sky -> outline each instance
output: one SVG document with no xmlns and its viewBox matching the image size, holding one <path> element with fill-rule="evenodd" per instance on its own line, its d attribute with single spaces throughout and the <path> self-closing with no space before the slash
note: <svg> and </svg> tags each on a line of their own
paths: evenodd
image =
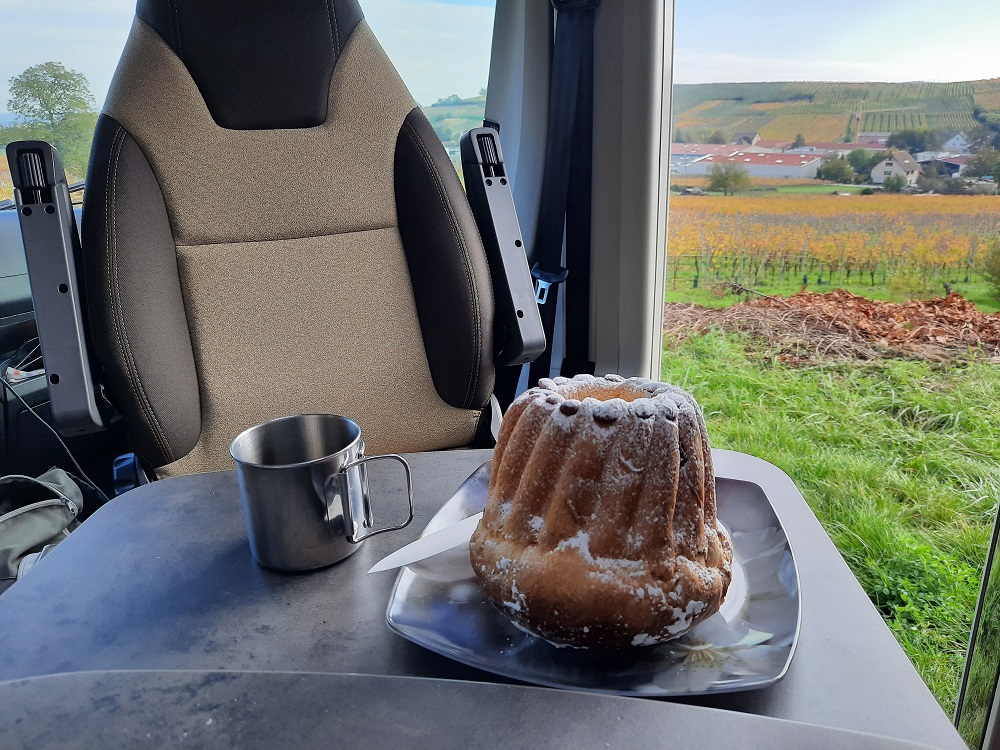
<svg viewBox="0 0 1000 750">
<path fill-rule="evenodd" d="M 675 0 L 675 83 L 809 80 L 830 81 L 928 81 L 946 82 L 1000 77 L 1000 2 L 995 0 L 871 0 L 865 3 L 821 3 L 810 0 L 761 0 L 751 3 L 728 0 Z"/>
<path fill-rule="evenodd" d="M 730 0 L 675 0 L 675 83 L 778 80 L 889 81 L 950 81 L 1000 77 L 1000 0 L 872 0 L 866 4 L 840 5 L 799 0 L 760 0 L 752 4 Z M 426 105 L 451 94 L 471 97 L 487 84 L 494 0 L 360 0 L 369 22 L 417 100 Z M 99 107 L 103 100 L 134 14 L 134 0 L 43 0 L 34 4 L 18 0 L 0 0 L 0 113 L 6 110 L 8 80 L 33 64 L 54 60 L 87 76 Z"/>
<path fill-rule="evenodd" d="M 493 16 L 495 0 L 360 0 L 366 18 L 417 100 L 426 105 L 448 95 L 473 96 L 487 85 Z M 7 111 L 8 81 L 28 67 L 45 61 L 56 61 L 87 76 L 98 106 L 102 104 L 134 16 L 135 0 L 41 0 L 33 4 L 20 0 L 0 0 L 0 112 Z"/>
</svg>

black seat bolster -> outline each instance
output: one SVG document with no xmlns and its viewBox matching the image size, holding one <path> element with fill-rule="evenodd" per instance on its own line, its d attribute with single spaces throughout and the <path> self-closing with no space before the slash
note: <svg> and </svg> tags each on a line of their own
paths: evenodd
<svg viewBox="0 0 1000 750">
<path fill-rule="evenodd" d="M 454 407 L 480 409 L 488 402 L 494 384 L 494 305 L 490 274 L 482 242 L 463 189 L 453 166 L 432 127 L 418 107 L 406 117 L 397 138 L 394 167 L 395 193 L 398 224 L 409 268 L 421 331 L 435 389 L 445 402 Z"/>
<path fill-rule="evenodd" d="M 196 370 L 179 278 L 175 248 L 162 192 L 143 152 L 129 133 L 112 117 L 99 116 L 90 163 L 106 165 L 103 169 L 91 169 L 85 197 L 82 225 L 84 280 L 84 312 L 96 352 L 104 370 L 104 379 L 116 407 L 124 414 L 132 446 L 148 466 L 161 466 L 186 454 L 197 443 L 201 430 L 201 408 Z"/>
</svg>

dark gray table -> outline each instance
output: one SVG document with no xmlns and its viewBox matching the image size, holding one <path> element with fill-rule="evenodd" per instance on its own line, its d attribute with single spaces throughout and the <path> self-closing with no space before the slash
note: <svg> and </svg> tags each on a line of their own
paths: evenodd
<svg viewBox="0 0 1000 750">
<path fill-rule="evenodd" d="M 94 672 L 49 676 L 0 684 L 0 748 L 73 748 L 198 747 L 250 749 L 294 748 L 387 748 L 413 750 L 468 747 L 601 749 L 612 748 L 743 748 L 851 750 L 917 750 L 928 747 L 903 741 L 708 708 L 529 687 L 402 677 L 264 672 Z"/>
<path fill-rule="evenodd" d="M 490 455 L 484 450 L 410 455 L 417 495 L 415 523 L 403 531 L 376 537 L 345 562 L 320 572 L 298 575 L 270 573 L 251 560 L 234 474 L 222 473 L 178 478 L 142 487 L 103 507 L 27 577 L 0 596 L 0 680 L 88 670 L 199 670 L 355 673 L 505 682 L 431 653 L 390 633 L 383 616 L 394 577 L 392 573 L 367 576 L 364 571 L 388 552 L 412 540 L 465 477 Z M 757 482 L 771 499 L 787 531 L 799 568 L 803 608 L 799 645 L 785 680 L 765 690 L 693 699 L 687 702 L 954 748 L 965 746 L 895 641 L 790 479 L 772 465 L 746 455 L 716 450 L 717 475 Z M 373 495 L 390 503 L 404 502 L 391 469 L 371 473 Z"/>
</svg>

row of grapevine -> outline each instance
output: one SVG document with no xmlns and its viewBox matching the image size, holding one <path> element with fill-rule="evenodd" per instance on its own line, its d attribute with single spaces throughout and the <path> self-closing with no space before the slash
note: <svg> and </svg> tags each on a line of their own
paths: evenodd
<svg viewBox="0 0 1000 750">
<path fill-rule="evenodd" d="M 975 104 L 987 111 L 1000 111 L 1000 79 L 987 79 L 989 80 L 976 81 L 973 86 L 973 93 Z"/>
<path fill-rule="evenodd" d="M 668 252 L 675 272 L 684 265 L 708 277 L 732 280 L 751 285 L 763 280 L 760 274 L 782 275 L 793 272 L 843 283 L 861 275 L 866 283 L 884 283 L 897 277 L 918 278 L 926 284 L 935 279 L 966 280 L 974 274 L 984 256 L 988 241 L 1000 231 L 1000 221 L 993 198 L 957 197 L 874 196 L 863 199 L 847 199 L 830 196 L 797 196 L 791 197 L 673 198 L 671 204 Z"/>
<path fill-rule="evenodd" d="M 793 140 L 799 134 L 808 133 L 811 140 L 818 141 L 835 141 L 843 136 L 848 122 L 848 117 L 842 114 L 824 115 L 792 115 L 780 114 L 774 118 L 760 129 L 760 135 L 765 140 Z"/>
<path fill-rule="evenodd" d="M 760 130 L 765 139 L 784 140 L 793 138 L 800 133 L 810 140 L 837 140 L 846 133 L 846 124 L 833 125 L 835 117 L 848 118 L 852 112 L 862 114 L 862 119 L 851 130 L 895 131 L 918 128 L 957 130 L 973 128 L 978 123 L 973 115 L 974 105 L 986 111 L 1000 111 L 1000 80 L 946 83 L 827 83 L 813 82 L 698 84 L 674 86 L 675 126 L 685 130 L 721 130 L 727 135 L 739 130 Z M 785 118 L 800 117 L 799 124 Z"/>
<path fill-rule="evenodd" d="M 934 130 L 968 130 L 976 127 L 978 124 L 973 116 L 967 113 L 952 113 L 948 114 L 931 114 L 926 116 L 927 127 Z"/>
<path fill-rule="evenodd" d="M 910 111 L 901 111 L 891 112 L 873 112 L 865 113 L 862 130 L 869 131 L 895 132 L 901 130 L 923 128 L 927 126 L 925 116 L 921 113 Z"/>
</svg>

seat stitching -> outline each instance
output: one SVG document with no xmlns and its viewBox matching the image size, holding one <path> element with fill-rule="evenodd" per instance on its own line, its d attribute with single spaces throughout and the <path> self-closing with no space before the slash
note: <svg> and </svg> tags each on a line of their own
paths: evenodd
<svg viewBox="0 0 1000 750">
<path fill-rule="evenodd" d="M 168 0 L 167 6 L 169 29 L 171 40 L 171 45 L 172 47 L 176 46 L 176 38 L 172 5 L 173 0 Z M 117 132 L 115 138 L 117 140 Z M 109 162 L 109 168 L 110 166 L 110 160 Z"/>
<path fill-rule="evenodd" d="M 337 16 L 336 9 L 334 5 L 334 0 L 329 0 L 329 7 L 334 29 L 334 36 L 335 44 L 334 51 L 336 57 L 339 57 L 341 48 L 339 34 L 339 27 L 337 21 Z"/>
<path fill-rule="evenodd" d="M 178 50 L 177 53 L 179 58 L 183 60 L 182 44 L 180 32 L 179 11 L 177 5 L 177 0 L 169 0 L 168 5 L 168 13 L 170 17 L 171 25 L 171 32 Z M 174 37 L 174 28 L 176 22 L 176 34 Z"/>
<path fill-rule="evenodd" d="M 464 234 L 459 226 L 451 204 L 445 192 L 440 174 L 430 155 L 411 122 L 405 120 L 404 125 L 428 169 L 433 175 L 438 196 L 446 210 L 449 221 L 462 249 L 465 264 L 464 269 L 474 305 L 475 327 L 475 350 L 471 373 L 464 400 L 464 404 L 468 407 L 473 393 L 478 385 L 481 354 L 482 349 L 480 301 L 473 277 L 470 257 Z"/>
<path fill-rule="evenodd" d="M 319 238 L 343 236 L 347 235 L 398 229 L 398 223 L 389 224 L 361 229 L 350 229 L 338 232 L 322 232 L 318 234 L 310 234 L 298 236 L 277 237 L 266 239 L 242 239 L 214 242 L 203 242 L 180 245 L 176 247 L 209 247 L 240 244 L 247 244 L 251 245 L 267 243 L 290 242 Z"/>
<path fill-rule="evenodd" d="M 107 290 L 110 304 L 111 324 L 120 360 L 125 360 L 120 333 L 117 322 L 117 314 L 114 290 L 111 284 L 115 274 L 113 266 L 113 252 L 112 247 L 113 235 L 111 199 L 112 187 L 112 179 L 111 172 L 114 161 L 114 155 L 118 146 L 119 137 L 123 138 L 124 129 L 119 123 L 118 128 L 113 137 L 108 160 L 105 190 L 105 241 L 106 277 L 109 286 Z"/>
<path fill-rule="evenodd" d="M 113 240 L 115 267 L 114 283 L 119 317 L 119 324 L 121 332 L 121 339 L 127 359 L 130 379 L 138 391 L 141 406 L 147 422 L 153 432 L 158 444 L 166 457 L 172 461 L 174 456 L 153 408 L 144 390 L 130 345 L 126 328 L 123 306 L 121 300 L 121 291 L 118 281 L 117 231 L 116 218 L 117 170 L 126 134 L 120 140 L 114 162 L 114 183 L 112 201 L 112 225 L 114 229 Z"/>
<path fill-rule="evenodd" d="M 112 141 L 108 159 L 105 188 L 105 252 L 106 270 L 105 277 L 110 285 L 112 277 L 111 238 L 112 229 L 111 222 L 111 169 L 113 162 L 113 157 L 118 139 L 124 128 L 119 124 Z M 119 354 L 123 359 L 116 323 L 116 314 L 114 308 L 114 300 L 109 287 L 108 291 L 111 303 L 112 328 L 118 345 Z"/>
<path fill-rule="evenodd" d="M 172 461 L 174 457 L 142 384 L 131 348 L 129 344 L 121 298 L 121 289 L 119 285 L 118 271 L 116 210 L 117 172 L 126 133 L 120 128 L 123 134 L 119 141 L 113 160 L 114 165 L 111 189 L 111 210 L 112 242 L 114 265 L 114 273 L 112 277 L 114 306 L 118 319 L 116 329 L 122 349 L 130 381 L 136 390 L 144 417 L 165 457 Z"/>
<path fill-rule="evenodd" d="M 338 48 L 339 47 L 337 35 L 334 29 L 334 12 L 332 8 L 332 0 L 326 0 L 326 7 L 328 14 L 328 25 L 334 50 L 335 56 L 339 55 Z"/>
<path fill-rule="evenodd" d="M 120 357 L 123 361 L 130 382 L 135 383 L 130 360 L 125 341 L 127 335 L 124 330 L 124 316 L 121 309 L 120 290 L 118 283 L 118 276 L 115 198 L 117 183 L 117 171 L 121 150 L 126 133 L 120 125 L 114 140 L 109 158 L 108 183 L 106 194 L 109 206 L 107 222 L 108 232 L 108 277 L 111 284 L 111 301 L 112 321 Z M 137 399 L 147 424 L 153 433 L 162 452 L 163 447 L 146 413 L 142 399 L 137 393 Z M 112 175 L 112 165 L 114 170 Z"/>
</svg>

